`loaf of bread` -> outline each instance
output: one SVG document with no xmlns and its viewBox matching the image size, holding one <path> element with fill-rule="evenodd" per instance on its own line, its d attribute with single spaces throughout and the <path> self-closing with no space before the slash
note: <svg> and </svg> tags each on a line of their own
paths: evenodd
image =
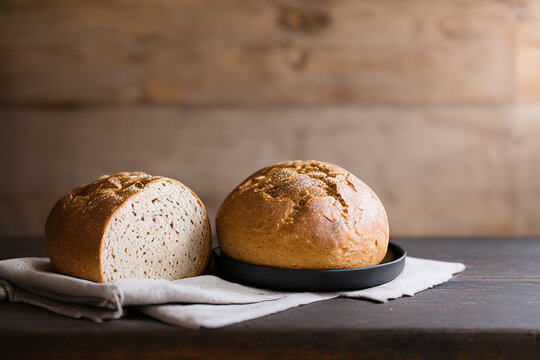
<svg viewBox="0 0 540 360">
<path fill-rule="evenodd" d="M 206 210 L 197 196 L 187 187 L 178 181 L 164 177 L 153 176 L 140 172 L 131 172 L 102 177 L 88 184 L 75 189 L 60 199 L 55 205 L 48 216 L 45 228 L 46 245 L 51 261 L 57 272 L 97 282 L 107 282 L 128 278 L 177 279 L 201 274 L 208 263 L 211 249 L 211 230 Z"/>
<path fill-rule="evenodd" d="M 218 242 L 223 253 L 233 259 L 251 264 L 294 269 L 341 269 L 365 267 L 380 263 L 386 254 L 389 236 L 388 220 L 383 205 L 374 192 L 363 182 L 347 171 L 333 164 L 315 161 L 291 161 L 267 167 L 253 174 L 231 192 L 220 207 L 216 219 Z"/>
</svg>

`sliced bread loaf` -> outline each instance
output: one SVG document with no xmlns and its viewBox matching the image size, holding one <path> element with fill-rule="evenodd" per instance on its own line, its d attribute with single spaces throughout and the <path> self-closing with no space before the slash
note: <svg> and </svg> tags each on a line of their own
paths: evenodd
<svg viewBox="0 0 540 360">
<path fill-rule="evenodd" d="M 102 177 L 88 184 L 75 189 L 58 201 L 49 214 L 45 228 L 46 246 L 53 266 L 61 273 L 98 282 L 109 282 L 119 279 L 131 278 L 176 279 L 198 275 L 203 272 L 209 260 L 211 247 L 211 230 L 206 210 L 197 196 L 187 187 L 178 181 L 164 177 L 153 176 L 140 172 L 131 172 Z"/>
</svg>

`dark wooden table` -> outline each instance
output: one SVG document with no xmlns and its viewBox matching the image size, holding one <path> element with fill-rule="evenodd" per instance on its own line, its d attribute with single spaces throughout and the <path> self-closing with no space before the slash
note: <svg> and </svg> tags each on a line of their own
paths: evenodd
<svg viewBox="0 0 540 360">
<path fill-rule="evenodd" d="M 88 358 L 99 359 L 142 358 L 233 359 L 295 359 L 388 358 L 411 359 L 421 358 L 444 359 L 525 359 L 540 358 L 540 238 L 401 238 L 393 240 L 407 247 L 410 256 L 465 262 L 467 270 L 446 283 L 411 297 L 405 297 L 383 304 L 353 299 L 337 299 L 311 304 L 273 315 L 217 329 L 188 330 L 165 324 L 133 312 L 125 318 L 100 324 L 64 317 L 30 305 L 0 302 L 0 358 L 36 357 L 40 359 Z M 1 238 L 0 243 L 0 258 L 47 255 L 41 238 Z"/>
</svg>

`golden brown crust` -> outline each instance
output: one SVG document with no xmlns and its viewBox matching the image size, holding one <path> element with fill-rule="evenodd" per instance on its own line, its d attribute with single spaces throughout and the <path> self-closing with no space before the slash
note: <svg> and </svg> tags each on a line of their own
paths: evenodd
<svg viewBox="0 0 540 360">
<path fill-rule="evenodd" d="M 149 183 L 164 178 L 149 175 L 142 172 L 126 172 L 108 176 L 103 176 L 96 180 L 73 190 L 58 201 L 54 206 L 47 219 L 45 227 L 45 237 L 46 245 L 51 262 L 58 272 L 98 282 L 103 282 L 100 262 L 101 254 L 101 243 L 104 231 L 109 220 L 117 209 L 130 197 L 138 193 Z"/>
<path fill-rule="evenodd" d="M 223 253 L 234 259 L 254 264 L 286 268 L 327 269 L 356 268 L 378 264 L 383 259 L 387 249 L 389 233 L 387 217 L 381 202 L 369 187 L 349 172 L 333 164 L 315 161 L 291 161 L 267 167 L 253 174 L 229 194 L 219 209 L 216 219 L 218 241 Z"/>
</svg>

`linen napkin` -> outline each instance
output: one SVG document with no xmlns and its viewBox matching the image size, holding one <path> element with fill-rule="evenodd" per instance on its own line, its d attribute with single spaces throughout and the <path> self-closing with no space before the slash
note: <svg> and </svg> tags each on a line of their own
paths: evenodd
<svg viewBox="0 0 540 360">
<path fill-rule="evenodd" d="M 23 302 L 44 308 L 59 314 L 76 318 L 85 318 L 98 322 L 121 318 L 126 312 L 126 307 L 137 307 L 142 313 L 167 323 L 193 329 L 201 327 L 216 328 L 268 315 L 302 305 L 338 297 L 360 298 L 383 302 L 403 296 L 412 296 L 417 293 L 447 281 L 455 274 L 465 269 L 464 264 L 407 257 L 403 271 L 397 278 L 390 282 L 376 287 L 354 291 L 317 293 L 309 292 L 296 293 L 267 290 L 236 284 L 211 275 L 206 275 L 172 281 L 144 279 L 125 279 L 110 283 L 97 283 L 56 273 L 48 258 L 19 258 L 0 261 L 0 300 L 6 299 L 12 302 Z"/>
</svg>

